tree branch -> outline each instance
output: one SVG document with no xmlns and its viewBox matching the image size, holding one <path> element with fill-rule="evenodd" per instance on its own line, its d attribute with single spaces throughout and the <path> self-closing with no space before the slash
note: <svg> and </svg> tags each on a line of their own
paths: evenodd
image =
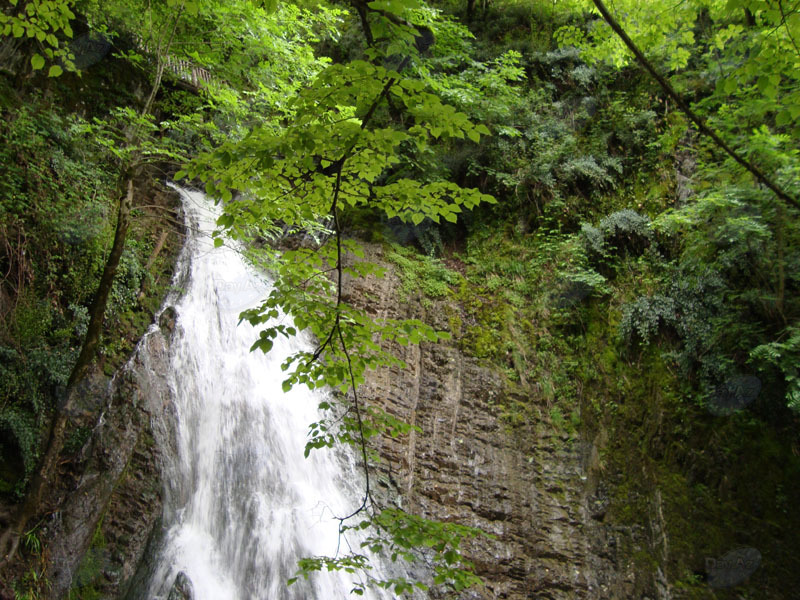
<svg viewBox="0 0 800 600">
<path fill-rule="evenodd" d="M 732 148 L 713 130 L 706 124 L 705 120 L 694 112 L 683 99 L 648 60 L 620 25 L 613 17 L 601 0 L 592 0 L 600 13 L 612 29 L 620 38 L 634 55 L 639 64 L 653 77 L 665 92 L 692 121 L 698 127 L 699 131 L 709 137 L 735 161 L 749 172 L 760 182 L 776 194 L 780 199 L 796 208 L 800 208 L 800 201 L 788 194 L 751 162 L 746 159 Z"/>
</svg>

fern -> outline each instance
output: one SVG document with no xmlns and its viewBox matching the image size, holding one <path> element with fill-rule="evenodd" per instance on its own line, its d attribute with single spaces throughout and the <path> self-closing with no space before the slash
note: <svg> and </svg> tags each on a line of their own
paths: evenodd
<svg viewBox="0 0 800 600">
<path fill-rule="evenodd" d="M 641 297 L 623 308 L 623 316 L 619 328 L 621 338 L 629 343 L 640 342 L 647 345 L 652 337 L 656 335 L 662 325 L 674 325 L 676 321 L 676 305 L 674 299 L 661 295 L 655 295 L 647 297 Z"/>
<path fill-rule="evenodd" d="M 624 209 L 609 215 L 600 221 L 599 228 L 608 244 L 617 249 L 639 254 L 650 245 L 653 235 L 649 218 L 631 209 Z"/>
<path fill-rule="evenodd" d="M 785 342 L 775 342 L 759 345 L 751 351 L 750 358 L 763 370 L 770 367 L 778 369 L 783 376 L 786 383 L 786 400 L 788 407 L 797 412 L 800 412 L 800 327 L 792 327 L 787 330 L 789 337 Z"/>
<path fill-rule="evenodd" d="M 602 231 L 596 227 L 587 223 L 582 223 L 580 234 L 580 239 L 588 254 L 603 255 L 605 252 L 605 239 Z"/>
<path fill-rule="evenodd" d="M 624 209 L 604 217 L 596 227 L 585 222 L 581 228 L 580 237 L 584 247 L 590 255 L 599 256 L 606 256 L 611 250 L 624 251 L 639 255 L 653 242 L 653 232 L 649 218 L 631 209 Z"/>
</svg>

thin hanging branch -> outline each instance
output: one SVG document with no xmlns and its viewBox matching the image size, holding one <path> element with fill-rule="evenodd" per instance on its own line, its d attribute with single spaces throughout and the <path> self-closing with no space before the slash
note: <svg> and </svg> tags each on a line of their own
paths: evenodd
<svg viewBox="0 0 800 600">
<path fill-rule="evenodd" d="M 735 161 L 749 172 L 761 183 L 775 193 L 777 197 L 796 208 L 800 209 L 800 200 L 791 196 L 766 175 L 755 165 L 733 149 L 712 129 L 707 125 L 704 119 L 695 113 L 683 99 L 649 61 L 611 14 L 601 0 L 592 0 L 595 6 L 612 29 L 620 38 L 634 55 L 639 64 L 653 77 L 669 97 L 673 99 L 681 111 L 685 113 L 698 128 L 700 132 L 709 137 Z"/>
<path fill-rule="evenodd" d="M 353 393 L 353 409 L 355 413 L 359 435 L 359 444 L 362 457 L 365 482 L 364 496 L 359 506 L 349 515 L 338 518 L 340 525 L 365 510 L 371 497 L 371 488 L 368 455 L 363 429 L 363 420 L 351 358 L 341 328 L 341 315 L 340 308 L 343 297 L 343 278 L 344 268 L 342 252 L 341 228 L 339 220 L 339 212 L 338 203 L 342 185 L 342 171 L 345 163 L 351 156 L 356 145 L 355 140 L 344 152 L 340 158 L 327 168 L 329 173 L 331 168 L 335 169 L 336 178 L 333 191 L 330 212 L 333 217 L 337 257 L 335 268 L 337 280 L 336 314 L 333 324 L 327 337 L 318 347 L 312 356 L 311 361 L 317 360 L 326 347 L 332 346 L 334 336 L 338 337 L 344 353 L 348 369 L 348 376 Z M 378 106 L 382 100 L 386 99 L 391 88 L 398 80 L 390 77 L 362 118 L 361 129 L 364 130 L 372 119 Z"/>
<path fill-rule="evenodd" d="M 794 37 L 787 21 L 788 16 L 789 16 L 796 11 L 792 10 L 789 14 L 787 14 L 783 5 L 783 0 L 778 0 L 777 2 L 781 15 L 781 24 L 784 27 L 786 34 L 795 50 L 796 54 L 800 57 L 800 48 L 795 38 Z"/>
</svg>

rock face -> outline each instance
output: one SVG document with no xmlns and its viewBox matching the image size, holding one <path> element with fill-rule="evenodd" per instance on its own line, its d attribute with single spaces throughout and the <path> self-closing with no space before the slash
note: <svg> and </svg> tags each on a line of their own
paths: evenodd
<svg viewBox="0 0 800 600">
<path fill-rule="evenodd" d="M 154 427 L 162 427 L 163 420 L 160 416 L 169 405 L 170 392 L 166 379 L 169 330 L 154 328 L 142 339 L 134 356 L 112 381 L 105 394 L 106 406 L 84 453 L 84 467 L 76 486 L 48 527 L 51 597 L 62 598 L 71 587 L 79 590 L 88 587 L 108 598 L 122 597 L 146 548 L 149 536 L 161 514 L 161 482 L 159 474 L 159 451 L 153 440 Z"/>
<path fill-rule="evenodd" d="M 361 397 L 422 430 L 397 439 L 383 439 L 379 449 L 384 461 L 379 479 L 386 494 L 400 495 L 403 508 L 436 519 L 476 526 L 496 537 L 474 543 L 467 553 L 486 585 L 460 596 L 472 599 L 556 599 L 633 597 L 633 575 L 617 564 L 615 537 L 603 524 L 605 500 L 597 488 L 597 450 L 593 444 L 575 440 L 544 421 L 510 429 L 498 419 L 498 406 L 508 392 L 501 377 L 452 345 L 426 343 L 396 349 L 410 368 L 372 371 L 361 391 Z M 441 305 L 424 310 L 418 302 L 398 304 L 399 279 L 390 272 L 384 279 L 347 280 L 345 290 L 349 300 L 378 318 L 420 318 L 438 329 L 447 329 L 447 319 Z M 370 246 L 368 259 L 381 262 L 381 249 Z"/>
<path fill-rule="evenodd" d="M 168 600 L 193 600 L 194 596 L 193 587 L 191 582 L 182 571 L 177 576 L 168 597 Z"/>
</svg>

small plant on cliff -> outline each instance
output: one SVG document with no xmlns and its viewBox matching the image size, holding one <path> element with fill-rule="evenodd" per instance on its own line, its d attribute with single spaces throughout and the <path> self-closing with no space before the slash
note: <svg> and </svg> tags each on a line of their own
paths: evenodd
<svg viewBox="0 0 800 600">
<path fill-rule="evenodd" d="M 402 284 L 401 291 L 403 301 L 420 292 L 428 298 L 441 298 L 447 296 L 451 291 L 451 287 L 459 282 L 459 275 L 445 266 L 441 260 L 428 256 L 419 256 L 412 250 L 393 244 L 391 252 L 387 253 L 386 258 L 398 267 Z"/>
</svg>

